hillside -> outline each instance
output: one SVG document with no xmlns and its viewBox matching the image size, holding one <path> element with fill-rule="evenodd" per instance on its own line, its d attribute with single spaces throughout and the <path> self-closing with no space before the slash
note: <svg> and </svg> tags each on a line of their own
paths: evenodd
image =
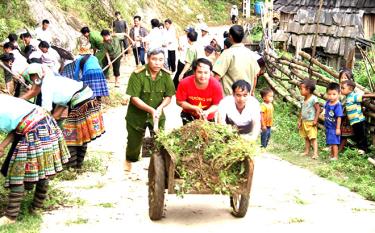
<svg viewBox="0 0 375 233">
<path fill-rule="evenodd" d="M 120 11 L 127 22 L 131 23 L 134 15 L 140 15 L 143 19 L 144 25 L 149 28 L 149 23 L 152 18 L 164 19 L 169 18 L 173 20 L 179 29 L 194 23 L 197 14 L 203 14 L 208 24 L 217 24 L 225 22 L 228 17 L 230 6 L 234 3 L 240 1 L 208 0 L 203 0 L 199 1 L 191 0 L 162 0 L 158 1 L 148 0 L 140 0 L 136 1 L 126 0 L 52 0 L 48 1 L 44 0 L 14 0 L 0 3 L 0 39 L 4 39 L 9 32 L 15 32 L 21 28 L 35 28 L 44 19 L 50 19 L 50 27 L 54 35 L 58 40 L 54 43 L 69 49 L 74 48 L 75 40 L 79 35 L 80 28 L 87 25 L 91 28 L 99 30 L 110 27 L 113 17 L 115 11 Z"/>
</svg>

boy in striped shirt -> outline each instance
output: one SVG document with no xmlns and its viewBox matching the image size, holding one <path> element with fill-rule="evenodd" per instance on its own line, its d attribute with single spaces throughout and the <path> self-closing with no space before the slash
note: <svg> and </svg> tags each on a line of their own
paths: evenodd
<svg viewBox="0 0 375 233">
<path fill-rule="evenodd" d="M 375 94 L 359 94 L 354 92 L 356 85 L 353 81 L 347 80 L 342 83 L 341 88 L 341 93 L 346 96 L 345 107 L 350 124 L 352 126 L 354 135 L 353 138 L 357 145 L 359 149 L 359 154 L 363 154 L 368 151 L 368 144 L 366 135 L 365 124 L 365 118 L 363 114 L 361 104 L 364 98 L 375 98 Z"/>
</svg>

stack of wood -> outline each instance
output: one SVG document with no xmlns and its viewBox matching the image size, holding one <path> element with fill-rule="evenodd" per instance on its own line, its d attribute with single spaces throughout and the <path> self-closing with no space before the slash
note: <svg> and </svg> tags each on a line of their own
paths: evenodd
<svg viewBox="0 0 375 233">
<path fill-rule="evenodd" d="M 286 100 L 298 108 L 301 108 L 302 95 L 301 97 L 298 86 L 303 79 L 312 79 L 316 81 L 317 87 L 314 93 L 320 100 L 322 108 L 323 104 L 327 99 L 325 92 L 325 88 L 329 83 L 334 82 L 338 83 L 338 79 L 339 73 L 319 62 L 317 59 L 313 58 L 308 54 L 300 50 L 299 54 L 303 59 L 302 61 L 284 56 L 280 57 L 270 53 L 265 52 L 265 57 L 267 73 L 263 76 L 276 93 L 282 96 Z M 363 104 L 365 115 L 370 126 L 369 128 L 373 144 L 375 145 L 375 100 L 366 100 Z M 358 89 L 359 89 L 365 93 L 371 93 L 369 89 L 357 83 L 356 84 Z M 321 128 L 324 120 L 324 114 L 322 113 L 319 118 Z"/>
</svg>

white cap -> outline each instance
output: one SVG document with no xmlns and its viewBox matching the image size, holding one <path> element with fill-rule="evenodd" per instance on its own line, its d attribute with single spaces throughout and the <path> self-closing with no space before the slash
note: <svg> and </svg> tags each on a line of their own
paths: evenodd
<svg viewBox="0 0 375 233">
<path fill-rule="evenodd" d="M 208 32 L 208 28 L 207 24 L 203 24 L 200 26 L 200 30 Z"/>
</svg>

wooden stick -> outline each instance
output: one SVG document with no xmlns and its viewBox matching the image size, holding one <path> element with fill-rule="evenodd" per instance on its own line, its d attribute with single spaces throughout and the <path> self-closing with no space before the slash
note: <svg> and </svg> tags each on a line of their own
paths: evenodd
<svg viewBox="0 0 375 233">
<path fill-rule="evenodd" d="M 293 59 L 295 60 L 293 61 L 289 59 L 284 56 L 283 56 L 280 58 L 276 58 L 274 55 L 270 54 L 269 55 L 274 58 L 280 63 L 284 65 L 286 65 L 290 67 L 307 73 L 311 73 L 312 76 L 314 76 L 319 79 L 328 84 L 332 82 L 334 82 L 334 80 L 328 78 L 322 75 L 315 69 L 302 62 L 298 62 L 298 64 L 296 64 L 293 62 L 297 60 Z M 283 59 L 285 58 L 285 60 Z"/>
<path fill-rule="evenodd" d="M 323 0 L 320 0 L 320 3 L 318 13 L 316 16 L 317 24 L 316 31 L 314 35 L 313 42 L 312 57 L 314 58 L 316 54 L 317 37 L 319 32 L 320 22 L 321 11 L 322 11 Z"/>
<path fill-rule="evenodd" d="M 101 70 L 104 71 L 107 69 L 117 60 L 127 51 L 131 48 L 132 48 L 134 42 L 135 41 L 131 39 L 128 34 L 125 33 L 124 36 L 125 36 L 130 40 L 130 44 L 125 50 L 121 52 L 121 54 L 111 61 L 110 61 L 108 65 Z"/>
<path fill-rule="evenodd" d="M 283 55 L 280 58 L 280 59 L 289 61 L 290 62 L 294 63 L 301 66 L 308 68 L 315 72 L 319 72 L 316 68 L 309 65 L 301 61 L 298 61 L 298 60 L 294 58 L 290 59 Z"/>
<path fill-rule="evenodd" d="M 30 88 L 22 79 L 21 75 L 15 73 L 11 71 L 12 70 L 8 68 L 10 67 L 8 67 L 2 62 L 0 62 L 0 66 L 6 70 L 10 73 L 12 74 L 13 79 L 14 79 L 24 86 L 24 87 L 28 89 Z"/>
<path fill-rule="evenodd" d="M 109 62 L 109 64 L 102 69 L 103 72 L 107 69 L 117 60 L 121 57 L 122 57 L 125 52 L 129 50 L 132 46 L 133 45 L 129 45 L 124 51 L 119 54 L 116 58 Z"/>
<path fill-rule="evenodd" d="M 365 53 L 360 46 L 356 45 L 360 52 L 364 60 L 367 76 L 369 85 L 371 92 L 374 92 L 374 82 L 373 84 L 372 80 L 368 66 L 367 62 L 369 63 L 371 68 L 374 73 L 375 71 L 375 70 L 371 63 L 371 62 Z"/>
<path fill-rule="evenodd" d="M 339 76 L 338 73 L 332 70 L 318 61 L 317 59 L 313 58 L 308 54 L 303 51 L 301 51 L 300 50 L 299 55 L 308 60 L 311 60 L 311 62 L 321 68 L 332 76 L 336 79 L 338 79 Z"/>
</svg>

